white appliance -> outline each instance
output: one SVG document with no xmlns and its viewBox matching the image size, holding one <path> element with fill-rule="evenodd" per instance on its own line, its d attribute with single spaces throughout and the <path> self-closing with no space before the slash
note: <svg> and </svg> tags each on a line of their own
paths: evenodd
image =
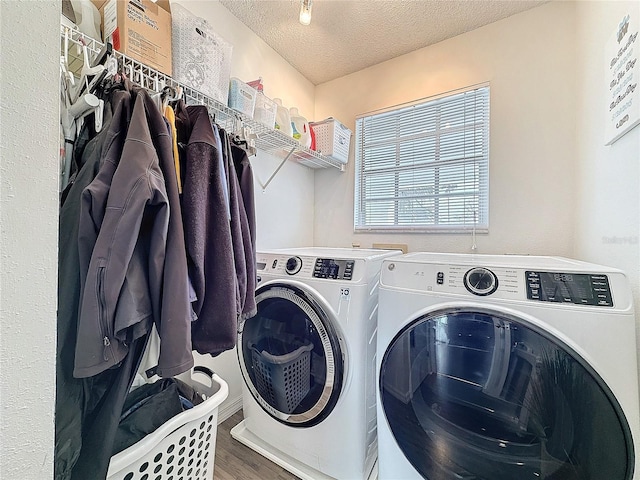
<svg viewBox="0 0 640 480">
<path fill-rule="evenodd" d="M 375 390 L 375 365 L 378 287 L 381 264 L 384 259 L 401 252 L 363 249 L 302 248 L 257 253 L 258 287 L 256 291 L 258 314 L 244 323 L 238 338 L 238 356 L 244 380 L 243 391 L 244 420 L 230 431 L 232 436 L 303 479 L 314 480 L 333 479 L 356 480 L 368 478 L 373 469 L 377 454 Z"/>
<path fill-rule="evenodd" d="M 557 257 L 469 255 L 416 253 L 385 260 L 381 272 L 377 361 L 379 480 L 439 479 L 507 480 L 550 479 L 575 480 L 593 479 L 632 480 L 638 468 L 639 413 L 635 322 L 629 283 L 623 272 L 615 269 Z"/>
</svg>

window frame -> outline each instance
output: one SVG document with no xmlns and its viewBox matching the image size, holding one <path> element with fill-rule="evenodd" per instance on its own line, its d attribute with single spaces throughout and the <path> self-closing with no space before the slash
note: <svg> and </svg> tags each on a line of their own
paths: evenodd
<svg viewBox="0 0 640 480">
<path fill-rule="evenodd" d="M 489 233 L 489 173 L 490 113 L 490 84 L 487 82 L 379 110 L 356 116 L 354 195 L 354 233 L 380 232 L 393 233 Z M 365 193 L 367 174 L 365 170 L 363 152 L 367 147 L 363 135 L 363 122 L 392 117 L 396 121 L 400 121 L 417 108 L 422 112 L 427 111 L 436 117 L 433 133 L 396 134 L 386 145 L 395 149 L 395 166 L 381 168 L 377 173 L 384 172 L 394 175 L 393 194 L 386 199 L 393 202 L 394 224 L 365 224 L 367 201 Z M 416 201 L 425 200 L 433 202 L 433 211 L 434 223 L 426 222 L 413 224 L 402 223 L 399 219 L 401 207 L 401 195 L 399 191 L 399 173 L 417 170 L 425 174 L 433 171 L 434 181 L 434 188 L 439 188 L 437 177 L 441 167 L 452 167 L 461 166 L 465 169 L 469 164 L 474 170 L 474 183 L 478 183 L 471 194 L 479 206 L 473 213 L 474 221 L 463 223 L 439 223 L 438 216 L 442 207 L 435 205 L 444 199 L 451 197 L 441 192 L 414 197 Z M 476 125 L 482 133 L 480 142 L 482 155 L 467 155 L 453 160 L 439 159 L 440 152 L 439 147 L 440 138 L 443 132 L 439 116 L 443 106 L 458 104 L 463 109 L 467 100 L 459 98 L 474 91 L 473 102 L 479 101 L 483 108 L 469 125 Z M 432 160 L 424 161 L 419 165 L 400 165 L 400 145 L 404 142 L 433 137 L 436 144 L 437 153 Z M 463 132 L 474 129 L 465 123 L 462 127 L 456 127 L 444 133 L 451 133 L 455 131 Z M 375 177 L 370 170 L 368 178 Z M 464 114 L 456 118 L 464 119 Z M 462 197 L 470 194 L 462 192 Z M 474 149 L 477 142 L 474 136 Z M 378 146 L 386 144 L 383 140 Z"/>
</svg>

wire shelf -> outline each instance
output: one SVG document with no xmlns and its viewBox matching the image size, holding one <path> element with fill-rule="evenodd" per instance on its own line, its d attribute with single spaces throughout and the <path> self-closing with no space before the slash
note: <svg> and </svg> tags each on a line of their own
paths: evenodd
<svg viewBox="0 0 640 480">
<path fill-rule="evenodd" d="M 332 167 L 342 171 L 346 170 L 344 164 L 305 147 L 295 140 L 276 130 L 270 128 L 223 104 L 218 101 L 187 85 L 176 81 L 171 77 L 156 70 L 114 49 L 113 53 L 121 66 L 132 82 L 152 90 L 159 91 L 165 86 L 182 87 L 187 104 L 198 104 L 205 105 L 217 124 L 228 131 L 238 131 L 242 126 L 247 127 L 256 135 L 256 148 L 280 158 L 292 160 L 311 168 L 321 168 Z M 83 65 L 82 45 L 86 45 L 90 55 L 96 56 L 104 47 L 103 43 L 65 25 L 61 25 L 61 53 L 68 58 L 67 63 L 69 71 L 79 74 Z"/>
</svg>

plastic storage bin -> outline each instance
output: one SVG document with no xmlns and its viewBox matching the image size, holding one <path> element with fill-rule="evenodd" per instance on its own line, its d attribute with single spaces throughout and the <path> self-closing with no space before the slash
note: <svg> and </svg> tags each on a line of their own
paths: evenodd
<svg viewBox="0 0 640 480">
<path fill-rule="evenodd" d="M 216 33 L 207 21 L 193 14 L 179 4 L 172 2 L 172 52 L 173 78 L 217 100 L 223 104 L 227 104 L 231 66 L 232 46 Z"/>
<path fill-rule="evenodd" d="M 277 109 L 277 104 L 259 91 L 257 94 L 254 112 L 253 119 L 271 129 L 275 128 L 276 115 Z"/>
<path fill-rule="evenodd" d="M 232 77 L 229 84 L 229 91 L 228 106 L 249 117 L 253 118 L 258 92 L 253 88 L 236 78 Z"/>
<path fill-rule="evenodd" d="M 345 164 L 348 162 L 350 142 L 352 132 L 346 127 L 338 121 L 332 118 L 327 119 L 319 122 L 313 122 L 309 124 L 315 135 L 316 147 L 316 151 L 335 160 Z"/>
<path fill-rule="evenodd" d="M 288 414 L 293 412 L 310 390 L 311 356 L 310 352 L 313 348 L 313 344 L 309 342 L 296 348 L 292 351 L 281 355 L 273 355 L 263 350 L 260 342 L 256 345 L 250 345 L 252 352 L 252 362 L 256 379 L 256 387 L 261 396 L 277 409 L 282 412 Z M 272 350 L 274 342 L 279 342 L 275 339 L 268 339 Z"/>
<path fill-rule="evenodd" d="M 206 393 L 208 398 L 203 402 L 175 416 L 138 442 L 112 457 L 107 475 L 107 480 L 175 480 L 179 479 L 200 480 L 211 480 L 213 476 L 218 414 L 218 407 L 228 396 L 228 385 L 219 376 L 202 367 L 195 367 L 194 372 L 205 373 L 210 376 L 210 388 L 195 381 L 189 381 L 200 392 Z"/>
</svg>

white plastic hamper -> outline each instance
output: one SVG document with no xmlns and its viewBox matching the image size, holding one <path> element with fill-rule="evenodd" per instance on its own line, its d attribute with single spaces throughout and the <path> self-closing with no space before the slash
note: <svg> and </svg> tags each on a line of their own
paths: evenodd
<svg viewBox="0 0 640 480">
<path fill-rule="evenodd" d="M 228 384 L 214 372 L 211 377 L 211 387 L 207 388 L 208 398 L 203 402 L 175 416 L 138 442 L 112 457 L 107 475 L 107 480 L 213 480 L 218 413 L 218 408 L 228 395 Z M 199 371 L 197 366 L 193 371 Z"/>
</svg>

